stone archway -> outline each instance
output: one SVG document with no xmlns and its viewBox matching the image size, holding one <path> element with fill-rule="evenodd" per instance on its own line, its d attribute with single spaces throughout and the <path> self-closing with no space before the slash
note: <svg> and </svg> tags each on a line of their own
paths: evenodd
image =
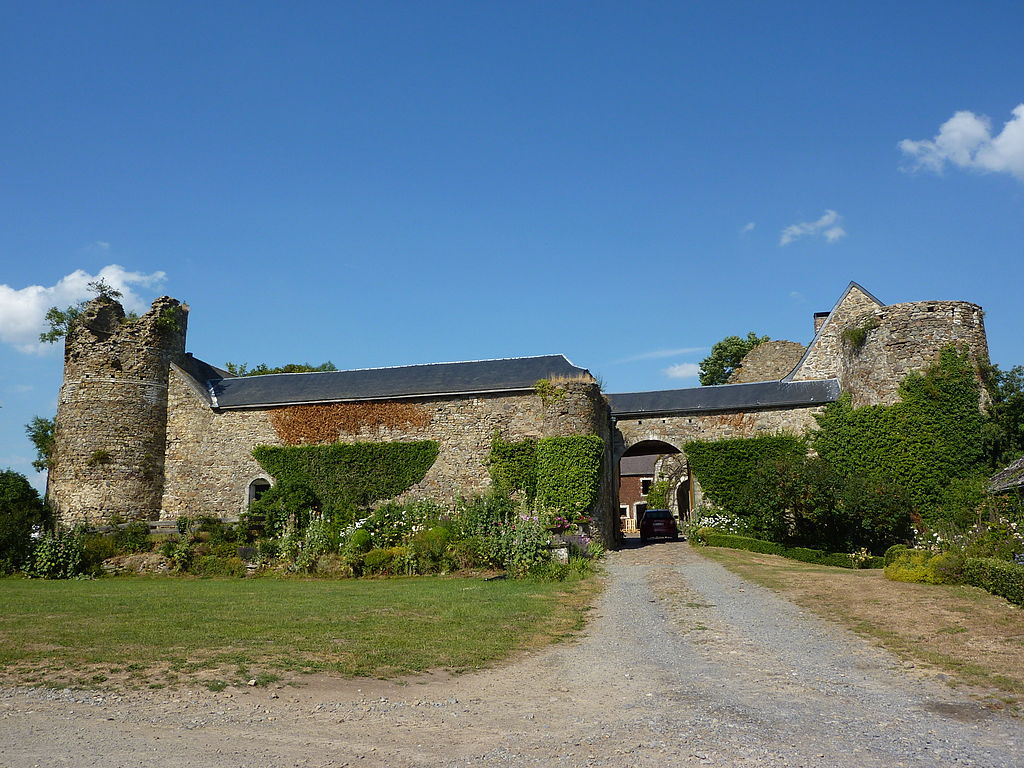
<svg viewBox="0 0 1024 768">
<path fill-rule="evenodd" d="M 615 453 L 616 461 L 618 496 L 618 517 L 620 534 L 628 535 L 636 531 L 639 519 L 647 507 L 647 493 L 651 485 L 658 480 L 666 480 L 670 484 L 667 507 L 683 521 L 687 520 L 691 504 L 689 470 L 685 457 L 678 447 L 669 442 L 655 438 L 648 438 L 626 445 L 623 441 Z"/>
</svg>

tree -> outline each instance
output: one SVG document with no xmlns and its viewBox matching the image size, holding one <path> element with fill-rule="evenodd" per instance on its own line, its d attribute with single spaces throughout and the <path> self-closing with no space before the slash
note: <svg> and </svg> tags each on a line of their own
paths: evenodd
<svg viewBox="0 0 1024 768">
<path fill-rule="evenodd" d="M 73 327 L 80 317 L 89 300 L 84 300 L 75 305 L 69 306 L 63 310 L 53 306 L 46 312 L 45 319 L 48 325 L 48 330 L 40 334 L 39 338 L 40 342 L 52 344 L 68 335 Z M 122 297 L 122 293 L 101 278 L 87 284 L 88 289 L 94 294 L 94 298 L 105 298 L 113 300 L 117 300 Z"/>
<path fill-rule="evenodd" d="M 316 367 L 308 363 L 296 364 L 288 364 L 273 368 L 263 363 L 249 369 L 246 363 L 238 364 L 231 362 L 225 364 L 226 370 L 236 376 L 252 376 L 285 373 L 314 372 L 322 372 L 337 371 L 336 366 L 329 360 Z"/>
<path fill-rule="evenodd" d="M 984 435 L 985 457 L 991 469 L 995 470 L 1003 468 L 1024 454 L 1024 366 L 1016 366 L 1006 371 L 1001 370 L 996 364 L 983 369 L 983 374 L 990 401 Z"/>
<path fill-rule="evenodd" d="M 24 476 L 11 470 L 1 470 L 0 475 L 0 573 L 8 573 L 21 567 L 31 553 L 32 545 L 32 534 L 50 523 L 49 513 L 39 495 Z"/>
<path fill-rule="evenodd" d="M 731 375 L 740 364 L 744 356 L 757 345 L 770 340 L 769 336 L 758 336 L 751 330 L 744 339 L 738 336 L 728 336 L 712 346 L 710 355 L 700 363 L 700 369 L 699 378 L 701 385 L 717 385 L 727 383 Z"/>
<path fill-rule="evenodd" d="M 51 465 L 54 443 L 55 420 L 34 416 L 26 426 L 26 434 L 36 447 L 37 457 L 32 463 L 34 469 L 41 472 L 49 469 Z"/>
</svg>

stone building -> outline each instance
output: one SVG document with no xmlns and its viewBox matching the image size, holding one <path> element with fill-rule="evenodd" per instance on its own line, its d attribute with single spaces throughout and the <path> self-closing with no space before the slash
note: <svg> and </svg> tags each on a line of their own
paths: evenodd
<svg viewBox="0 0 1024 768">
<path fill-rule="evenodd" d="M 855 406 L 895 403 L 900 384 L 908 372 L 925 369 L 951 343 L 967 350 L 981 363 L 989 359 L 981 306 L 961 301 L 929 301 L 886 305 L 856 283 L 851 283 L 830 311 L 814 313 L 813 337 L 806 348 L 792 342 L 768 342 L 752 349 L 733 376 L 742 383 L 686 389 L 608 395 L 615 425 L 613 432 L 613 460 L 640 455 L 660 455 L 657 477 L 671 481 L 677 492 L 670 495 L 670 503 L 683 519 L 702 501 L 699 483 L 691 477 L 682 449 L 686 442 L 784 432 L 799 434 L 816 427 L 815 415 L 845 392 Z"/>
<path fill-rule="evenodd" d="M 143 317 L 128 320 L 119 304 L 103 297 L 91 302 L 66 339 L 64 380 L 58 403 L 53 464 L 47 495 L 59 519 L 67 523 L 105 521 L 114 513 L 126 518 L 151 519 L 206 514 L 235 519 L 273 480 L 252 457 L 255 446 L 330 442 L 436 440 L 439 456 L 421 481 L 403 495 L 445 501 L 489 487 L 487 456 L 495 433 L 507 440 L 596 433 L 607 445 L 599 496 L 593 510 L 594 534 L 613 545 L 619 529 L 619 464 L 624 457 L 656 456 L 652 475 L 672 481 L 671 506 L 684 517 L 700 500 L 699 484 L 692 480 L 681 448 L 688 440 L 802 431 L 815 426 L 813 415 L 846 391 L 857 405 L 893 402 L 904 374 L 925 367 L 947 343 L 957 343 L 988 359 L 981 308 L 964 302 L 923 302 L 887 306 L 852 282 L 832 311 L 815 315 L 814 337 L 806 348 L 792 342 L 774 342 L 753 350 L 737 372 L 738 383 L 688 389 L 604 395 L 589 372 L 560 355 L 357 370 L 236 377 L 185 352 L 188 306 L 162 296 Z M 560 393 L 555 398 L 536 386 L 542 378 L 551 381 Z"/>
</svg>

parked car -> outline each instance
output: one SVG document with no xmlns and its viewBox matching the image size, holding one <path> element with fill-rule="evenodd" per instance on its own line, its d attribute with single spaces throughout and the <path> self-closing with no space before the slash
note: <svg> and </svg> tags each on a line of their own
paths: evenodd
<svg viewBox="0 0 1024 768">
<path fill-rule="evenodd" d="M 679 539 L 679 529 L 677 523 L 670 510 L 662 509 L 648 509 L 642 515 L 639 525 L 640 541 L 646 541 L 652 538 L 670 538 L 674 540 Z"/>
</svg>

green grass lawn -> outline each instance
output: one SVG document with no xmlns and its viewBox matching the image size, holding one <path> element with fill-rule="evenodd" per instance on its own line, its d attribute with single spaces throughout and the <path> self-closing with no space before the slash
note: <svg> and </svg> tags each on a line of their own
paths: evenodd
<svg viewBox="0 0 1024 768">
<path fill-rule="evenodd" d="M 318 672 L 385 677 L 438 668 L 460 671 L 489 665 L 515 652 L 556 640 L 580 628 L 595 582 L 551 583 L 509 580 L 443 579 L 427 577 L 391 580 L 319 580 L 119 578 L 79 581 L 0 580 L 0 680 L 10 683 L 144 687 L 197 683 L 217 688 L 254 679 L 259 683 L 296 680 L 301 673 Z"/>
</svg>

